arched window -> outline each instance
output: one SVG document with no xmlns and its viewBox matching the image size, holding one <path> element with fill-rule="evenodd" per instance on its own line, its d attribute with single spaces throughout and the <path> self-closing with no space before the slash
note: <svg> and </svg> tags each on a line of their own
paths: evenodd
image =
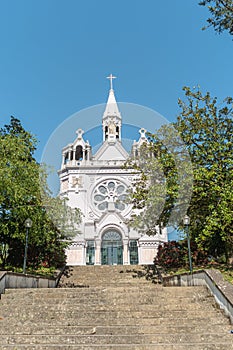
<svg viewBox="0 0 233 350">
<path fill-rule="evenodd" d="M 85 150 L 85 160 L 89 159 L 88 158 L 88 152 L 89 151 Z"/>
<path fill-rule="evenodd" d="M 64 158 L 64 164 L 67 164 L 69 160 L 69 154 L 67 151 Z"/>
<path fill-rule="evenodd" d="M 108 138 L 108 126 L 105 126 L 105 140 L 109 139 Z"/>
<path fill-rule="evenodd" d="M 121 235 L 118 231 L 114 230 L 108 230 L 107 233 L 106 231 L 102 237 L 102 241 L 105 242 L 103 241 L 113 242 L 117 244 L 122 244 L 122 239 Z"/>
<path fill-rule="evenodd" d="M 116 126 L 116 138 L 119 139 L 119 126 Z"/>
<path fill-rule="evenodd" d="M 83 149 L 81 145 L 79 145 L 76 147 L 75 154 L 75 160 L 82 160 L 83 158 Z"/>
</svg>

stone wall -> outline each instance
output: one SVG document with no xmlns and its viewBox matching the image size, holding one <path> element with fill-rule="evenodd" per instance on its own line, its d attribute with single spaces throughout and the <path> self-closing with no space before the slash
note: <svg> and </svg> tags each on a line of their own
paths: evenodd
<svg viewBox="0 0 233 350">
<path fill-rule="evenodd" d="M 58 272 L 57 276 L 53 278 L 47 278 L 42 276 L 26 275 L 18 273 L 4 271 L 0 272 L 0 294 L 4 293 L 5 289 L 16 288 L 54 288 L 56 287 L 63 272 L 63 268 L 62 270 Z"/>
</svg>

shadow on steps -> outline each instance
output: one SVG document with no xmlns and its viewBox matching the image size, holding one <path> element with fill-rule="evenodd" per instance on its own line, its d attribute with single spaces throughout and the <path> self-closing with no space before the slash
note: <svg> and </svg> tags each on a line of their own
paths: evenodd
<svg viewBox="0 0 233 350">
<path fill-rule="evenodd" d="M 67 266 L 64 271 L 59 283 L 58 288 L 89 288 L 93 284 L 101 284 L 112 283 L 116 284 L 131 283 L 137 279 L 150 282 L 154 284 L 161 284 L 162 280 L 158 268 L 154 265 L 147 265 L 143 266 L 139 265 L 130 266 L 116 265 L 117 266 L 103 265 L 98 266 L 94 265 L 89 266 Z"/>
</svg>

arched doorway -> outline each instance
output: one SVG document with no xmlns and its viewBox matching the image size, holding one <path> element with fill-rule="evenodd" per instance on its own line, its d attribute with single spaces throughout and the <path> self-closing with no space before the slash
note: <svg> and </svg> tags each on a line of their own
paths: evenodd
<svg viewBox="0 0 233 350">
<path fill-rule="evenodd" d="M 114 265 L 123 264 L 123 250 L 122 239 L 121 234 L 117 231 L 113 229 L 111 229 L 104 233 L 102 237 L 101 252 L 101 264 L 104 265 Z"/>
</svg>

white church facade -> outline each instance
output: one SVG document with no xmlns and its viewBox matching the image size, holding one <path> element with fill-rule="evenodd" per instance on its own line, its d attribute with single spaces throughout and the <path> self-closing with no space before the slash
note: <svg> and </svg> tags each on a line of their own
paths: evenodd
<svg viewBox="0 0 233 350">
<path fill-rule="evenodd" d="M 62 165 L 59 171 L 60 183 L 60 195 L 68 198 L 69 207 L 81 209 L 82 215 L 82 221 L 79 228 L 79 232 L 67 250 L 67 265 L 83 265 L 152 264 L 159 244 L 168 240 L 166 227 L 154 236 L 143 235 L 128 225 L 133 209 L 131 204 L 125 201 L 128 189 L 132 184 L 134 174 L 128 169 L 123 167 L 129 155 L 121 143 L 122 118 L 115 97 L 112 82 L 114 76 L 110 75 L 110 89 L 108 99 L 102 119 L 103 143 L 94 155 L 92 152 L 92 148 L 88 141 L 85 141 L 84 131 L 79 128 L 76 132 L 77 136 L 74 142 L 63 148 L 62 153 Z M 145 130 L 141 128 L 139 140 L 134 142 L 132 150 L 135 155 L 142 143 L 146 141 Z"/>
</svg>

